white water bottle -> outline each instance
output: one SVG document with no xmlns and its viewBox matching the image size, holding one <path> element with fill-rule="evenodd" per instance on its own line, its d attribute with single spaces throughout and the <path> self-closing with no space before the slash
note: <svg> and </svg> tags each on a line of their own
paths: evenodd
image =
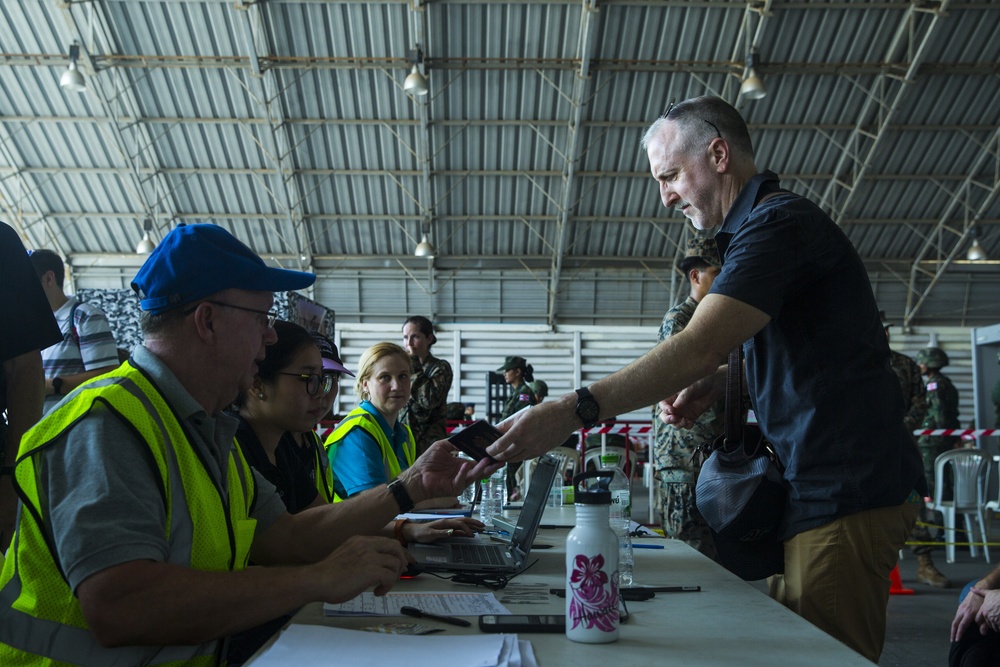
<svg viewBox="0 0 1000 667">
<path fill-rule="evenodd" d="M 602 470 L 612 471 L 614 475 L 609 486 L 611 497 L 609 516 L 610 526 L 617 536 L 619 547 L 619 558 L 618 562 L 619 580 L 621 586 L 631 586 L 634 581 L 634 557 L 631 538 L 631 504 L 630 481 L 619 464 L 619 456 L 615 454 L 605 454 L 600 457 Z"/>
<path fill-rule="evenodd" d="M 584 473 L 574 478 L 574 500 L 576 508 L 576 525 L 566 539 L 566 635 L 569 640 L 585 643 L 609 643 L 617 640 L 619 632 L 619 599 L 617 565 L 618 553 L 618 539 L 609 526 L 609 509 L 611 498 L 609 486 L 613 473 L 604 470 Z"/>
</svg>

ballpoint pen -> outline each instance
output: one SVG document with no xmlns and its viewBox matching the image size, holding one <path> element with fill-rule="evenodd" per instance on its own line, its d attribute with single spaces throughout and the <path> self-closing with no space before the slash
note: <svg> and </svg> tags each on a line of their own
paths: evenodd
<svg viewBox="0 0 1000 667">
<path fill-rule="evenodd" d="M 467 620 L 450 616 L 440 615 L 424 611 L 414 607 L 404 606 L 400 610 L 402 614 L 419 618 L 425 618 L 435 620 L 462 627 L 471 627 L 471 623 Z"/>
</svg>

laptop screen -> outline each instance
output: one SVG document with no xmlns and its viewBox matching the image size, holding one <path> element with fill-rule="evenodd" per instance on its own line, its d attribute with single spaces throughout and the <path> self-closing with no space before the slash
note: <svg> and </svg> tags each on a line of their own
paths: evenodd
<svg viewBox="0 0 1000 667">
<path fill-rule="evenodd" d="M 520 551 L 524 552 L 529 551 L 545 508 L 556 471 L 559 465 L 559 461 L 550 455 L 544 455 L 538 459 L 533 472 L 529 489 L 522 507 L 522 511 L 511 538 L 511 545 Z"/>
</svg>

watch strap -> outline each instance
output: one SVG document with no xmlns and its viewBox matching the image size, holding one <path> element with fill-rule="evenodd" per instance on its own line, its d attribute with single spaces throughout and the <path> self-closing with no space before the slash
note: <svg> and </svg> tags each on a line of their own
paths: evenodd
<svg viewBox="0 0 1000 667">
<path fill-rule="evenodd" d="M 387 488 L 391 492 L 398 504 L 400 513 L 405 513 L 409 512 L 413 509 L 415 504 L 409 494 L 406 490 L 402 480 L 397 478 L 388 484 Z"/>
<path fill-rule="evenodd" d="M 582 387 L 575 390 L 577 397 L 577 402 L 575 410 L 576 415 L 580 418 L 584 428 L 589 429 L 593 428 L 598 422 L 599 408 L 596 401 L 587 387 Z M 589 405 L 593 407 L 593 411 L 591 415 L 587 414 Z"/>
</svg>

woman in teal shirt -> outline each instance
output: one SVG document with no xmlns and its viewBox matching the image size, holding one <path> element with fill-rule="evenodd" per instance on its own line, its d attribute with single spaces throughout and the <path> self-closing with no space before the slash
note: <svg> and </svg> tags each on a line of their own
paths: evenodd
<svg viewBox="0 0 1000 667">
<path fill-rule="evenodd" d="M 399 421 L 398 417 L 410 397 L 412 367 L 409 354 L 401 347 L 393 343 L 382 342 L 374 345 L 363 353 L 360 360 L 355 386 L 356 392 L 362 399 L 358 408 L 351 411 L 329 437 L 326 445 L 334 476 L 335 490 L 340 497 L 346 498 L 365 490 L 388 482 L 413 463 L 416 456 L 414 439 L 410 428 Z"/>
</svg>

